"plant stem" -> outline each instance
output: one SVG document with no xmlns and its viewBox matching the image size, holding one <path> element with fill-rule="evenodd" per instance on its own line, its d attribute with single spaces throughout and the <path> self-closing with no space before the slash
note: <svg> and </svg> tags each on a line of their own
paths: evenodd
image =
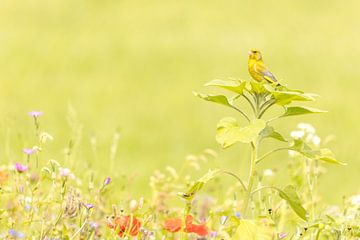
<svg viewBox="0 0 360 240">
<path fill-rule="evenodd" d="M 247 189 L 244 183 L 240 178 L 241 177 L 239 177 L 235 174 L 231 172 L 227 171 L 221 171 L 225 174 L 229 174 L 228 175 L 232 176 L 238 180 L 242 187 L 243 187 L 244 191 L 247 191 Z"/>
<path fill-rule="evenodd" d="M 236 110 L 248 120 L 249 123 L 251 121 L 249 117 L 241 110 L 235 106 L 232 105 L 232 108 Z"/>
<path fill-rule="evenodd" d="M 265 154 L 257 159 L 256 160 L 255 162 L 256 164 L 263 160 L 265 158 L 273 153 L 278 152 L 276 151 L 287 150 L 292 150 L 288 147 L 281 147 L 283 148 L 278 148 L 270 151 Z"/>
<path fill-rule="evenodd" d="M 275 101 L 273 101 L 260 111 L 259 116 L 260 119 L 268 109 L 275 104 Z M 270 99 L 269 102 L 271 101 Z"/>
<path fill-rule="evenodd" d="M 253 103 L 245 94 L 242 94 L 242 95 L 247 101 L 250 105 L 255 115 L 256 111 Z"/>
<path fill-rule="evenodd" d="M 257 150 L 258 144 L 252 142 L 251 145 L 252 152 L 251 153 L 250 172 L 249 175 L 248 185 L 247 189 L 244 203 L 243 208 L 243 212 L 245 218 L 247 215 L 248 208 L 251 200 L 252 190 L 254 183 L 256 173 L 255 162 L 257 158 Z"/>
</svg>

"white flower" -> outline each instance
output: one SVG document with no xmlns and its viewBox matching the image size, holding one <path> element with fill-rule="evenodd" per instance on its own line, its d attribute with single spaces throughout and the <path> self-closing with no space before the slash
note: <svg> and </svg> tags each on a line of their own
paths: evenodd
<svg viewBox="0 0 360 240">
<path fill-rule="evenodd" d="M 293 131 L 290 133 L 291 137 L 295 139 L 299 139 L 303 137 L 305 134 L 305 132 L 301 130 L 299 131 Z"/>
<path fill-rule="evenodd" d="M 137 201 L 134 199 L 130 201 L 129 206 L 131 212 L 133 212 L 137 209 L 138 205 Z"/>
<path fill-rule="evenodd" d="M 351 197 L 351 204 L 356 206 L 360 205 L 360 194 L 356 195 Z"/>
<path fill-rule="evenodd" d="M 308 133 L 315 133 L 315 129 L 311 124 L 305 123 L 300 123 L 296 126 L 300 129 L 303 130 Z"/>
<path fill-rule="evenodd" d="M 269 169 L 265 169 L 267 170 L 264 170 L 263 175 L 269 177 L 275 176 L 274 175 L 274 174 L 273 170 Z"/>
<path fill-rule="evenodd" d="M 298 156 L 298 152 L 297 152 L 293 150 L 289 150 L 288 153 L 288 154 L 290 157 L 294 157 Z"/>
<path fill-rule="evenodd" d="M 319 136 L 315 135 L 312 140 L 312 141 L 315 146 L 319 146 L 321 142 L 321 138 Z"/>
<path fill-rule="evenodd" d="M 59 173 L 61 177 L 65 178 L 74 179 L 75 177 L 73 173 L 72 173 L 70 169 L 66 168 L 61 168 L 60 166 L 59 171 Z"/>
</svg>

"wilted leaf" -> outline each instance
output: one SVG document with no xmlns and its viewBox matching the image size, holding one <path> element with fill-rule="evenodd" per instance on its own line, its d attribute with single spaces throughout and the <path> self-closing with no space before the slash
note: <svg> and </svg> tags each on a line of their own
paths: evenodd
<svg viewBox="0 0 360 240">
<path fill-rule="evenodd" d="M 225 96 L 223 95 L 217 95 L 203 94 L 195 92 L 194 91 L 194 95 L 199 97 L 207 101 L 213 102 L 224 105 L 229 107 L 233 107 L 232 105 L 232 101 Z"/>
<path fill-rule="evenodd" d="M 287 142 L 287 140 L 271 126 L 269 126 L 267 125 L 260 133 L 261 140 L 262 139 L 269 138 L 273 138 L 283 142 Z"/>
<path fill-rule="evenodd" d="M 313 108 L 309 107 L 299 106 L 293 106 L 291 107 L 286 107 L 285 110 L 286 110 L 284 114 L 280 117 L 285 117 L 299 115 L 307 114 L 322 113 L 326 112 L 326 111 Z"/>
<path fill-rule="evenodd" d="M 279 191 L 279 196 L 283 199 L 287 201 L 290 206 L 299 217 L 306 221 L 307 219 L 307 215 L 306 211 L 303 207 L 301 203 L 301 201 L 298 195 L 294 186 L 290 185 L 288 185 L 281 191 Z"/>
<path fill-rule="evenodd" d="M 260 132 L 265 128 L 266 124 L 264 120 L 258 119 L 254 120 L 248 125 L 244 127 L 240 127 L 237 122 L 236 119 L 228 117 L 229 118 L 224 118 L 220 120 L 217 126 L 217 130 L 216 139 L 219 144 L 224 148 L 229 147 L 237 142 L 248 143 L 256 140 Z"/>
<path fill-rule="evenodd" d="M 226 80 L 221 80 L 215 79 L 217 80 L 213 80 L 205 84 L 205 86 L 213 86 L 220 87 L 225 89 L 239 94 L 243 94 L 243 91 L 246 85 L 246 81 L 235 81 L 231 80 L 225 81 Z"/>
</svg>

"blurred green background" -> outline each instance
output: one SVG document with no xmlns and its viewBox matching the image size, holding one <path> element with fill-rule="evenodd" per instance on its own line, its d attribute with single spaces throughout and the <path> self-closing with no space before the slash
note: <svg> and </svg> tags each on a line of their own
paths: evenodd
<svg viewBox="0 0 360 240">
<path fill-rule="evenodd" d="M 76 155 L 68 165 L 75 167 L 79 174 L 89 166 L 96 170 L 96 175 L 100 178 L 125 173 L 134 175 L 134 186 L 129 190 L 135 194 L 146 194 L 149 175 L 156 169 L 169 165 L 179 167 L 188 153 L 196 154 L 209 147 L 219 152 L 218 166 L 228 169 L 236 169 L 242 177 L 246 177 L 248 148 L 239 144 L 228 151 L 221 150 L 214 140 L 216 122 L 223 116 L 237 116 L 232 111 L 200 100 L 192 95 L 193 90 L 204 91 L 202 85 L 211 79 L 232 77 L 249 78 L 247 71 L 247 51 L 253 47 L 262 50 L 265 61 L 278 78 L 290 87 L 320 94 L 321 98 L 312 106 L 328 110 L 327 114 L 280 120 L 276 124 L 285 134 L 296 127 L 297 122 L 309 122 L 315 126 L 320 136 L 335 135 L 336 139 L 330 146 L 340 160 L 348 162 L 348 167 L 329 166 L 327 174 L 321 180 L 321 191 L 328 202 L 340 202 L 342 196 L 357 193 L 360 168 L 359 158 L 360 116 L 359 100 L 360 52 L 360 38 L 358 10 L 360 5 L 359 1 L 242 1 L 226 0 L 220 1 L 110 0 L 98 1 L 92 0 L 14 1 L 6 0 L 0 2 L 0 105 L 1 109 L 0 150 L 1 163 L 18 161 L 22 156 L 21 148 L 34 145 L 32 120 L 27 114 L 31 109 L 44 111 L 40 126 L 56 138 L 43 154 L 43 161 L 50 158 L 63 162 L 65 149 L 74 134 L 68 124 L 69 106 L 76 111 L 78 124 L 82 126 L 81 142 Z M 277 167 L 279 175 L 286 176 L 286 154 L 278 153 L 260 168 Z M 109 167 L 109 151 L 113 135 L 116 129 L 120 130 L 119 152 L 114 167 Z M 92 150 L 90 139 L 96 137 L 97 146 L 95 155 Z"/>
</svg>

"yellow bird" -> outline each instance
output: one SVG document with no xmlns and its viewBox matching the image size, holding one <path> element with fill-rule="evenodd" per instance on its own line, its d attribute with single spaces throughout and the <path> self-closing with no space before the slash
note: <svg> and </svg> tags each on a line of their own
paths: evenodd
<svg viewBox="0 0 360 240">
<path fill-rule="evenodd" d="M 248 69 L 248 70 L 250 74 L 253 79 L 259 82 L 261 82 L 265 80 L 270 83 L 277 83 L 277 85 L 280 85 L 274 75 L 270 72 L 268 68 L 263 61 L 260 51 L 256 50 L 251 50 L 247 53 L 249 54 Z"/>
</svg>

